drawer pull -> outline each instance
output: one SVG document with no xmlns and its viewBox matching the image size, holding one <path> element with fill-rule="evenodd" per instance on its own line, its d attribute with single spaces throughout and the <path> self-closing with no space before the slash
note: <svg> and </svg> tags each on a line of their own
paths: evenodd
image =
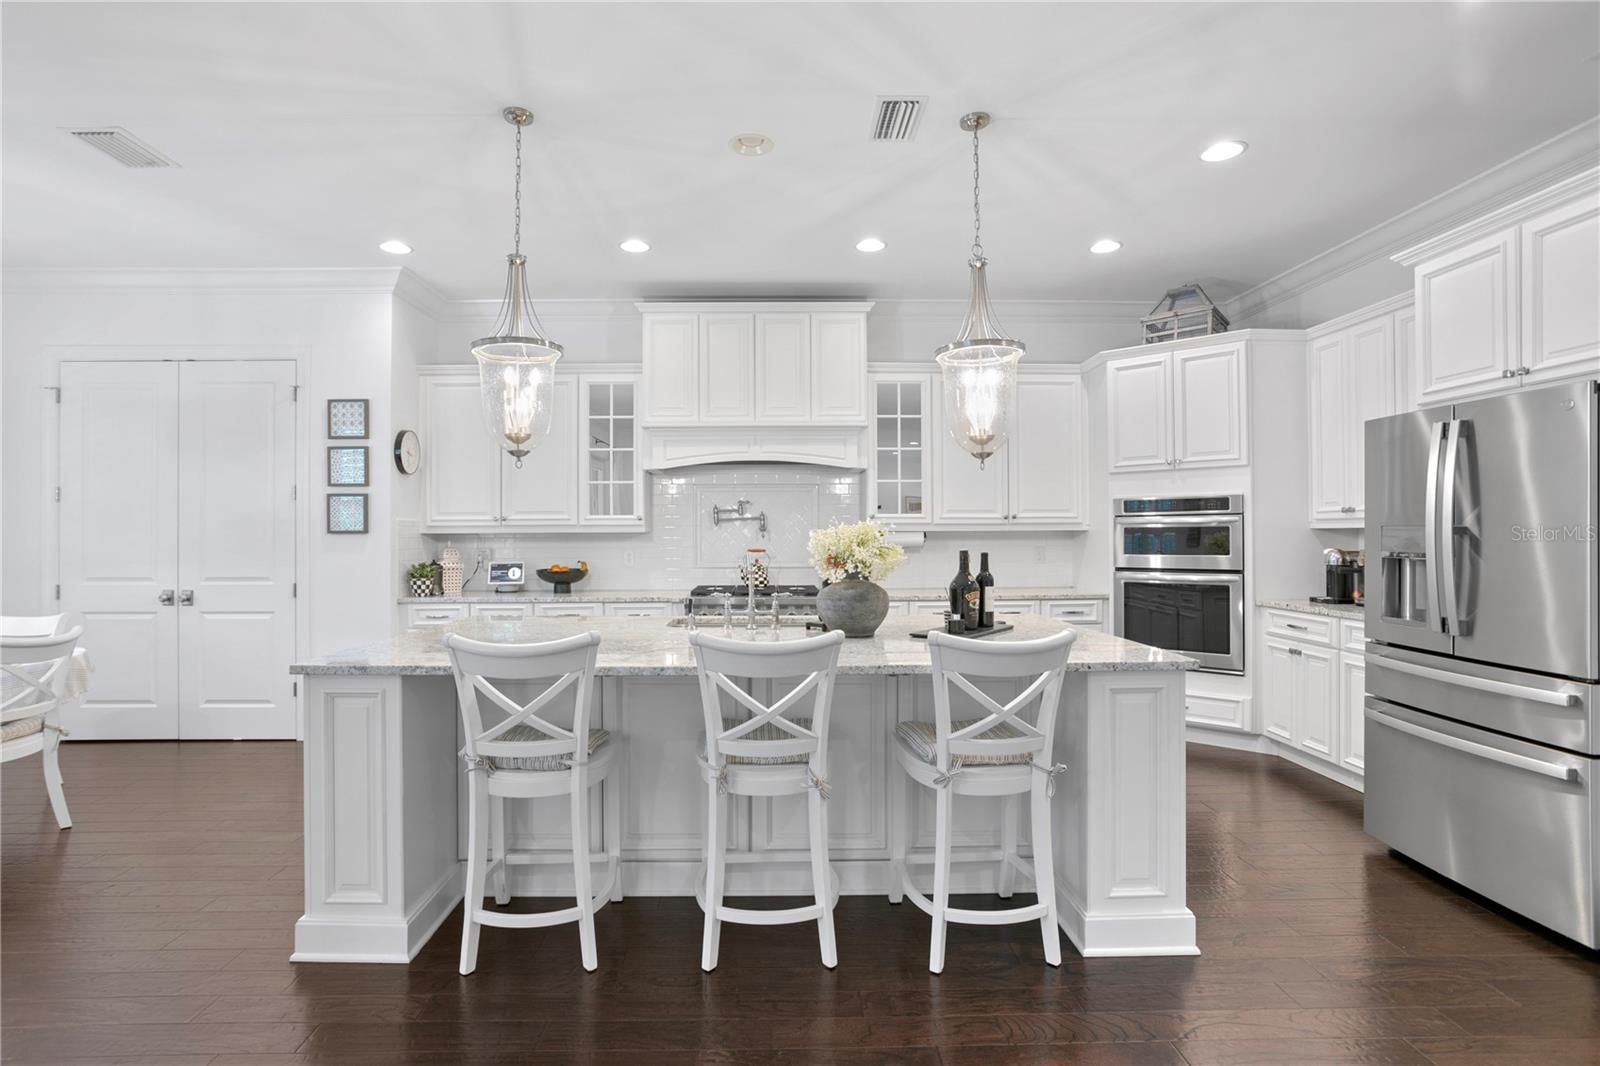
<svg viewBox="0 0 1600 1066">
<path fill-rule="evenodd" d="M 1437 681 L 1487 693 L 1532 701 L 1560 707 L 1575 707 L 1581 705 L 1583 699 L 1578 693 L 1547 690 L 1442 670 L 1391 658 L 1380 653 L 1369 653 L 1369 659 L 1383 668 L 1429 680 Z"/>
<path fill-rule="evenodd" d="M 1563 781 L 1580 780 L 1578 769 L 1529 757 L 1433 730 L 1393 717 L 1369 706 L 1364 712 L 1367 719 L 1419 739 L 1504 765 L 1524 770 Z"/>
<path fill-rule="evenodd" d="M 1308 631 L 1308 627 L 1304 625 L 1295 623 L 1284 623 L 1284 628 L 1301 631 Z"/>
</svg>

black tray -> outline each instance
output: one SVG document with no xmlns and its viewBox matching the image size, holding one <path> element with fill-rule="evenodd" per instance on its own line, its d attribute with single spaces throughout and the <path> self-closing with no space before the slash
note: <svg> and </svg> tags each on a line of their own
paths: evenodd
<svg viewBox="0 0 1600 1066">
<path fill-rule="evenodd" d="M 957 636 L 973 638 L 980 638 L 1003 633 L 1013 630 L 1014 626 L 1009 622 L 997 621 L 993 626 L 967 630 Z M 944 632 L 944 626 L 936 626 L 928 629 L 912 630 L 909 635 L 913 638 L 920 639 L 926 639 L 930 632 Z"/>
</svg>

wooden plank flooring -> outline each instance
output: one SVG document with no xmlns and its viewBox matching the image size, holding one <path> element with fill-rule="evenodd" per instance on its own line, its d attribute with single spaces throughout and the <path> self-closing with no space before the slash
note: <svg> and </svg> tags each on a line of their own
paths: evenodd
<svg viewBox="0 0 1600 1066">
<path fill-rule="evenodd" d="M 1600 959 L 1455 891 L 1362 835 L 1359 796 L 1277 759 L 1196 747 L 1189 752 L 1189 900 L 1199 919 L 1200 959 L 1084 960 L 1071 952 L 1060 971 L 1046 968 L 1033 925 L 996 929 L 953 927 L 945 975 L 926 972 L 927 924 L 920 911 L 861 896 L 840 900 L 840 968 L 831 974 L 817 963 L 814 927 L 725 927 L 719 971 L 704 977 L 697 969 L 701 917 L 692 901 L 634 898 L 599 915 L 600 972 L 581 972 L 575 928 L 483 931 L 478 973 L 463 979 L 455 971 L 460 920 L 451 919 L 412 966 L 291 965 L 287 960 L 301 896 L 300 748 L 293 744 L 68 744 L 62 757 L 76 828 L 60 834 L 51 821 L 36 759 L 5 766 L 0 816 L 0 1053 L 8 1063 L 244 1065 L 495 1063 L 942 1063 L 946 1064 L 1071 1063 L 1101 1066 L 1354 1063 L 1526 1066 L 1600 1062 Z"/>
</svg>

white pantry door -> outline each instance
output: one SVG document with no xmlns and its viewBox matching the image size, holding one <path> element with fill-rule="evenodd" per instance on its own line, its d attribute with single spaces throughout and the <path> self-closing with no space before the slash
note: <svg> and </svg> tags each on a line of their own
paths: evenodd
<svg viewBox="0 0 1600 1066">
<path fill-rule="evenodd" d="M 179 734 L 182 739 L 245 739 L 292 738 L 295 733 L 295 706 L 287 667 L 294 654 L 295 474 L 294 364 L 284 361 L 181 363 L 178 404 L 179 442 Z"/>
<path fill-rule="evenodd" d="M 178 467 L 177 363 L 133 362 L 125 363 L 63 363 L 60 369 L 59 536 L 60 609 L 80 611 L 86 620 L 82 643 L 95 667 L 87 693 L 65 722 L 75 739 L 164 739 L 178 736 L 178 610 L 174 603 L 178 586 Z"/>
<path fill-rule="evenodd" d="M 60 568 L 62 609 L 82 611 L 87 620 L 83 644 L 96 668 L 84 701 L 68 722 L 75 739 L 186 739 L 294 737 L 295 712 L 288 666 L 294 652 L 295 476 L 294 364 L 288 361 L 65 363 L 61 369 Z"/>
</svg>

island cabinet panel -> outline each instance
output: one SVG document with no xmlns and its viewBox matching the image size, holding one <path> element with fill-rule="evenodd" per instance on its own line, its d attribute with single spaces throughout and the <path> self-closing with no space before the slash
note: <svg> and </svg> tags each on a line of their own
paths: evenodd
<svg viewBox="0 0 1600 1066">
<path fill-rule="evenodd" d="M 614 711 L 606 716 L 623 738 L 624 752 L 618 767 L 621 810 L 621 845 L 624 857 L 697 860 L 702 852 L 709 786 L 701 778 L 698 759 L 704 726 L 698 683 L 694 678 L 623 677 L 608 682 L 605 688 Z M 729 850 L 741 850 L 748 824 L 748 798 L 736 796 L 731 802 L 728 837 Z M 686 875 L 692 878 L 695 872 L 685 867 Z"/>
<path fill-rule="evenodd" d="M 988 797 L 961 795 L 953 802 L 953 821 L 952 844 L 956 847 L 970 846 L 997 847 L 1001 841 L 1002 813 L 1000 800 Z M 935 839 L 934 799 L 930 790 L 918 787 L 909 812 L 910 845 L 914 848 L 933 848 Z M 902 720 L 934 722 L 935 716 L 931 679 L 915 678 L 902 682 Z M 954 721 L 983 717 L 986 713 L 969 696 L 951 686 L 951 714 Z M 1015 682 L 973 679 L 979 689 L 1003 704 L 1017 696 L 1023 687 Z M 1036 721 L 1034 708 L 1027 713 L 1028 720 Z M 1022 840 L 1028 840 L 1024 816 Z"/>
<path fill-rule="evenodd" d="M 840 677 L 836 683 L 831 724 L 826 779 L 829 785 L 828 820 L 830 854 L 835 857 L 887 857 L 889 846 L 888 793 L 898 769 L 890 763 L 891 708 L 886 685 L 871 677 Z M 752 849 L 758 851 L 791 850 L 804 853 L 809 846 L 806 796 L 757 798 L 752 805 Z M 794 686 L 785 684 L 758 697 L 770 704 Z"/>
</svg>

